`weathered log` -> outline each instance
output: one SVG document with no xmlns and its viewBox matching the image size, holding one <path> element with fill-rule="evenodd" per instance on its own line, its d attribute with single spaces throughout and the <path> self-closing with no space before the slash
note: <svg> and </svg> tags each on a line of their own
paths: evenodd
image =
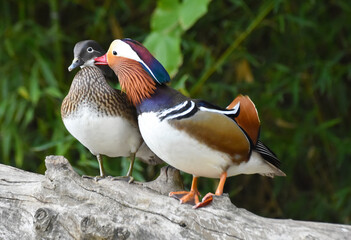
<svg viewBox="0 0 351 240">
<path fill-rule="evenodd" d="M 16 239 L 351 239 L 351 226 L 336 224 L 264 218 L 253 214 L 243 209 L 236 208 L 226 195 L 215 198 L 213 203 L 206 207 L 195 210 L 189 205 L 180 205 L 178 201 L 167 196 L 169 191 L 182 188 L 178 171 L 170 167 L 163 168 L 160 175 L 155 181 L 148 183 L 135 183 L 129 184 L 123 181 L 114 181 L 109 178 L 98 181 L 83 178 L 76 173 L 66 159 L 60 156 L 48 156 L 45 161 L 47 169 L 45 176 L 24 171 L 8 166 L 0 164 L 0 239 L 12 240 Z"/>
</svg>

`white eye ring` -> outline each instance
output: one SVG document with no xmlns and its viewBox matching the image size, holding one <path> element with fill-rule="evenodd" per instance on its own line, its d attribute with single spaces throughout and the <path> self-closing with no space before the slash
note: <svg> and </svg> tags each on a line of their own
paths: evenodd
<svg viewBox="0 0 351 240">
<path fill-rule="evenodd" d="M 117 56 L 117 52 L 115 51 L 113 51 L 112 54 L 116 56 Z"/>
<path fill-rule="evenodd" d="M 92 53 L 94 51 L 92 47 L 88 47 L 87 50 L 87 52 Z"/>
</svg>

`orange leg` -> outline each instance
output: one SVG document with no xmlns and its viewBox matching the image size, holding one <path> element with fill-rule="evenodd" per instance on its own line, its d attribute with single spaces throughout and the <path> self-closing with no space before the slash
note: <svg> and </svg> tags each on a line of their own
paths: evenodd
<svg viewBox="0 0 351 240">
<path fill-rule="evenodd" d="M 201 202 L 197 203 L 193 208 L 198 208 L 203 207 L 207 205 L 212 202 L 213 198 L 213 195 L 215 195 L 219 196 L 223 194 L 223 190 L 224 186 L 227 176 L 227 172 L 223 172 L 220 177 L 220 181 L 219 183 L 216 191 L 215 194 L 211 193 L 207 193 L 203 198 Z"/>
<path fill-rule="evenodd" d="M 170 191 L 169 196 L 173 197 L 181 201 L 179 202 L 181 203 L 188 203 L 194 205 L 198 204 L 199 202 L 199 193 L 197 187 L 198 177 L 193 176 L 193 179 L 191 189 L 188 193 L 187 191 L 171 192 Z"/>
<path fill-rule="evenodd" d="M 223 194 L 223 190 L 224 186 L 227 176 L 227 172 L 223 172 L 220 177 L 220 181 L 218 185 L 217 189 L 215 193 L 215 195 L 221 195 Z"/>
</svg>

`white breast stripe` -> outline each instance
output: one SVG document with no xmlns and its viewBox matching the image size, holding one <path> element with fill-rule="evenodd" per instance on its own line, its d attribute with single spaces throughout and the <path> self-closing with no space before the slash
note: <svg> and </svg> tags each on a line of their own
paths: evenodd
<svg viewBox="0 0 351 240">
<path fill-rule="evenodd" d="M 234 107 L 233 109 L 229 110 L 222 110 L 207 108 L 202 106 L 199 108 L 201 111 L 216 112 L 214 113 L 227 114 L 225 115 L 232 114 L 236 114 L 239 109 L 240 105 L 240 102 L 238 102 Z"/>
<path fill-rule="evenodd" d="M 186 101 L 182 103 L 178 105 L 177 105 L 174 107 L 164 111 L 158 115 L 159 118 L 163 118 L 164 117 L 168 114 L 174 111 L 180 110 L 182 108 L 189 102 L 187 101 Z"/>
<path fill-rule="evenodd" d="M 169 115 L 171 116 L 164 118 L 167 120 L 176 118 L 187 115 L 189 113 L 194 109 L 195 105 L 196 104 L 192 101 L 191 100 L 191 104 L 190 109 L 189 107 L 186 111 L 182 112 L 179 113 L 174 115 Z M 188 102 L 187 100 L 186 103 Z"/>
</svg>

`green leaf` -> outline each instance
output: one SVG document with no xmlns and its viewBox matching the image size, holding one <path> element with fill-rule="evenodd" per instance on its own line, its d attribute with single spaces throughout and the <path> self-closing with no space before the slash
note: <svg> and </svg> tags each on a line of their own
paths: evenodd
<svg viewBox="0 0 351 240">
<path fill-rule="evenodd" d="M 2 157 L 4 161 L 5 164 L 9 164 L 9 158 L 11 146 L 11 142 L 14 135 L 12 129 L 8 129 L 2 128 L 1 135 L 1 143 L 3 156 Z"/>
<path fill-rule="evenodd" d="M 337 125 L 343 120 L 340 118 L 334 118 L 336 119 L 332 119 L 328 121 L 326 121 L 322 123 L 316 128 L 317 132 L 333 127 L 336 125 Z"/>
<path fill-rule="evenodd" d="M 27 103 L 25 101 L 21 101 L 17 106 L 16 110 L 15 119 L 14 119 L 16 123 L 19 123 L 22 119 L 27 109 Z"/>
<path fill-rule="evenodd" d="M 186 30 L 190 28 L 195 22 L 207 12 L 207 8 L 210 1 L 211 0 L 184 0 L 180 7 L 179 14 L 180 23 L 183 29 Z"/>
<path fill-rule="evenodd" d="M 144 44 L 149 50 L 158 60 L 162 64 L 172 77 L 177 73 L 179 67 L 182 63 L 182 56 L 180 48 L 180 37 L 176 37 L 172 36 L 159 32 L 153 32 L 148 36 L 144 42 Z"/>
<path fill-rule="evenodd" d="M 4 40 L 5 48 L 7 52 L 10 57 L 14 57 L 15 55 L 15 50 L 14 52 L 13 47 L 11 41 L 8 39 L 6 39 Z"/>
<path fill-rule="evenodd" d="M 67 138 L 52 141 L 36 146 L 32 147 L 31 150 L 34 151 L 43 151 L 51 148 L 54 147 L 59 144 L 63 143 L 68 137 L 65 137 Z"/>
<path fill-rule="evenodd" d="M 158 3 L 157 7 L 152 16 L 151 23 L 151 27 L 153 31 L 167 31 L 165 30 L 172 31 L 178 24 L 178 14 L 179 4 L 178 0 L 159 0 Z"/>
<path fill-rule="evenodd" d="M 26 112 L 24 117 L 23 126 L 27 126 L 33 119 L 34 115 L 34 109 L 32 108 L 28 108 Z"/>
<path fill-rule="evenodd" d="M 52 69 L 49 63 L 45 60 L 43 56 L 42 56 L 38 53 L 37 52 L 33 52 L 33 55 L 35 55 L 36 59 L 39 64 L 41 72 L 44 78 L 47 83 L 48 84 L 54 87 L 57 87 L 57 81 L 51 69 Z"/>
<path fill-rule="evenodd" d="M 58 88 L 52 87 L 47 87 L 49 88 L 45 89 L 45 93 L 49 95 L 50 96 L 58 98 L 62 98 L 63 96 L 63 95 Z"/>
<path fill-rule="evenodd" d="M 18 94 L 24 98 L 24 99 L 29 100 L 29 94 L 27 89 L 25 88 L 27 87 L 21 86 L 18 88 Z"/>
<path fill-rule="evenodd" d="M 29 89 L 31 101 L 36 105 L 40 97 L 41 93 L 39 86 L 39 68 L 37 64 L 35 64 L 32 69 L 31 72 L 30 78 Z"/>
<path fill-rule="evenodd" d="M 22 167 L 23 165 L 24 155 L 23 146 L 23 142 L 22 138 L 17 135 L 16 134 L 15 141 L 15 160 L 16 166 Z"/>
</svg>

